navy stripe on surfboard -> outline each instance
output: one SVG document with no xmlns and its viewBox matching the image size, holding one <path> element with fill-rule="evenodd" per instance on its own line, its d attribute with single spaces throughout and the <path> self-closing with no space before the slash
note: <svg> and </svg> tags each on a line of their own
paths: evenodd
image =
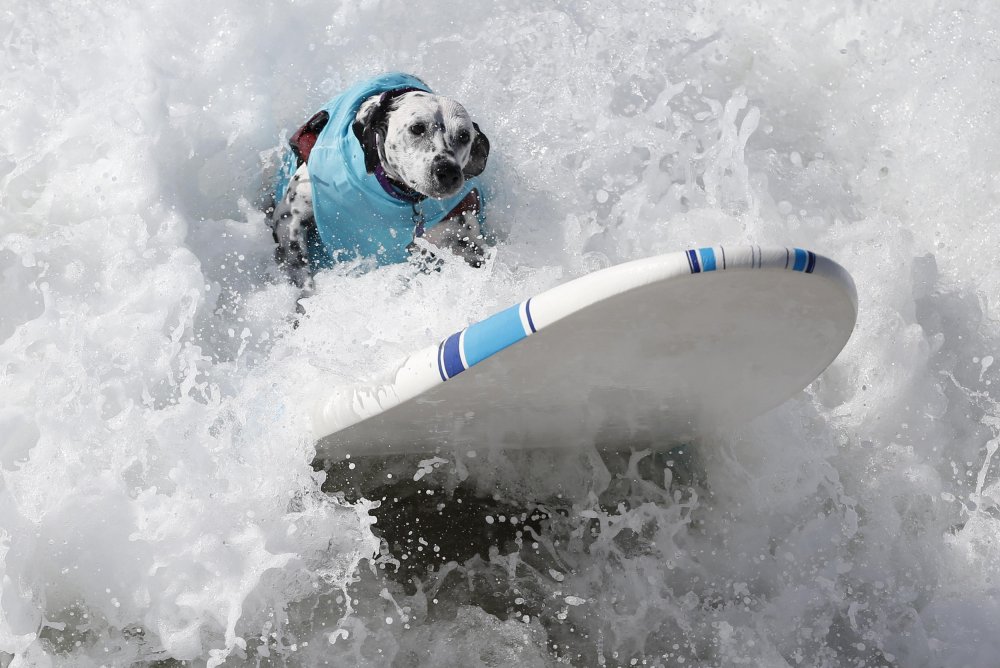
<svg viewBox="0 0 1000 668">
<path fill-rule="evenodd" d="M 696 250 L 688 250 L 687 255 L 692 274 L 696 273 L 700 273 L 701 270 L 698 258 L 698 254 Z"/>
<path fill-rule="evenodd" d="M 462 360 L 459 345 L 462 332 L 457 332 L 446 339 L 443 345 L 443 366 L 448 378 L 451 378 L 465 370 Z"/>
</svg>

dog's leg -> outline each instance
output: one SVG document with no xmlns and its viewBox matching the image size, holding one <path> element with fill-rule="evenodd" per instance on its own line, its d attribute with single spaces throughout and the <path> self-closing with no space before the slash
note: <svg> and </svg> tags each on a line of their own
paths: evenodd
<svg viewBox="0 0 1000 668">
<path fill-rule="evenodd" d="M 269 221 L 276 246 L 275 253 L 275 260 L 287 273 L 292 283 L 303 290 L 303 296 L 307 296 L 313 289 L 312 271 L 309 264 L 307 242 L 309 231 L 315 227 L 315 222 L 312 203 L 312 190 L 307 166 L 303 164 L 296 171 L 291 178 L 283 198 L 275 207 Z"/>
<path fill-rule="evenodd" d="M 457 255 L 474 267 L 480 267 L 484 265 L 487 243 L 479 222 L 478 213 L 480 202 L 478 192 L 474 189 L 447 217 L 435 226 L 426 231 L 423 238 L 438 249 L 446 249 Z"/>
</svg>

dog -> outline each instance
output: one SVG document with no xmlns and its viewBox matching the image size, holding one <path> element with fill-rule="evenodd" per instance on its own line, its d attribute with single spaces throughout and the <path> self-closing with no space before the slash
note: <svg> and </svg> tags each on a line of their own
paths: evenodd
<svg viewBox="0 0 1000 668">
<path fill-rule="evenodd" d="M 334 98 L 290 138 L 291 151 L 267 218 L 276 244 L 275 259 L 296 286 L 311 292 L 315 271 L 346 259 L 370 258 L 380 265 L 411 260 L 424 268 L 439 266 L 448 251 L 474 266 L 482 266 L 487 247 L 483 226 L 484 195 L 477 178 L 486 167 L 490 146 L 488 138 L 458 101 L 434 94 L 420 79 L 408 74 L 389 73 L 358 83 Z"/>
</svg>

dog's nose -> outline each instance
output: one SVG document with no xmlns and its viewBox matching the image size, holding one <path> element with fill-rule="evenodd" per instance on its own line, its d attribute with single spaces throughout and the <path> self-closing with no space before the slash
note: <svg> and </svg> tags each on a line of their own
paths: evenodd
<svg viewBox="0 0 1000 668">
<path fill-rule="evenodd" d="M 443 161 L 436 164 L 433 169 L 434 175 L 441 187 L 445 189 L 451 189 L 458 185 L 462 177 L 461 171 L 456 163 Z"/>
</svg>

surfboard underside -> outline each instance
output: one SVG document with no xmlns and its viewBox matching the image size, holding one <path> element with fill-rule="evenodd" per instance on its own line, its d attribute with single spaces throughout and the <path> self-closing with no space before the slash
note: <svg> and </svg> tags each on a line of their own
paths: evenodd
<svg viewBox="0 0 1000 668">
<path fill-rule="evenodd" d="M 319 456 L 338 459 L 346 455 L 432 452 L 440 448 L 475 449 L 490 447 L 628 447 L 667 446 L 714 428 L 742 423 L 779 405 L 818 377 L 846 344 L 856 320 L 856 294 L 848 273 L 830 260 L 800 249 L 714 248 L 665 255 L 616 266 L 556 287 L 412 356 L 389 381 L 343 391 L 327 403 L 321 417 L 339 428 L 319 443 Z"/>
</svg>

